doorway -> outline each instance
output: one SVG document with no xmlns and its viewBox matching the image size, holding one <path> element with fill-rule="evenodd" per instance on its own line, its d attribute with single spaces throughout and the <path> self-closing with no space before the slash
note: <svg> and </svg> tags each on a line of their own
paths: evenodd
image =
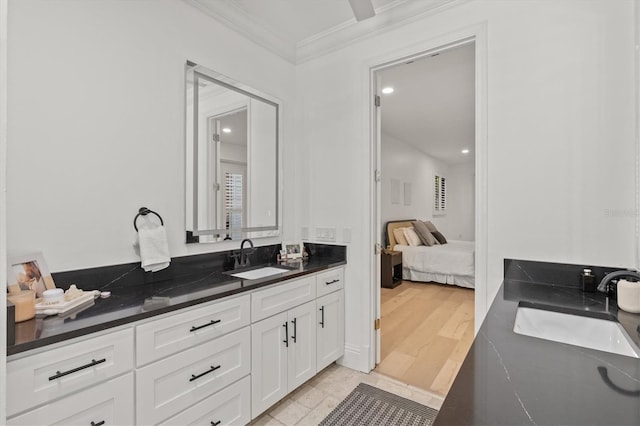
<svg viewBox="0 0 640 426">
<path fill-rule="evenodd" d="M 380 256 L 376 256 L 374 270 L 376 286 L 373 290 L 375 297 L 376 318 L 381 318 L 381 328 L 375 332 L 375 365 L 380 364 L 376 370 L 407 383 L 441 394 L 446 393 L 466 354 L 479 324 L 474 324 L 474 317 L 484 316 L 485 283 L 484 276 L 486 267 L 482 262 L 486 255 L 486 185 L 482 184 L 486 176 L 486 157 L 484 131 L 485 107 L 477 108 L 482 96 L 484 70 L 477 55 L 477 35 L 371 67 L 372 93 L 381 95 L 380 106 L 372 111 L 372 124 L 374 164 L 378 183 L 374 192 L 372 228 L 377 242 L 385 245 L 385 223 L 390 220 L 416 219 L 433 221 L 451 240 L 461 239 L 479 243 L 476 259 L 482 263 L 473 270 L 480 292 L 446 284 L 426 283 L 412 277 L 394 290 L 380 289 Z M 403 175 L 397 170 L 415 167 L 411 160 L 401 163 L 398 146 L 405 144 L 405 151 L 413 151 L 419 157 L 421 148 L 411 144 L 429 137 L 423 130 L 416 136 L 395 137 L 402 140 L 392 148 L 384 147 L 385 140 L 393 139 L 391 132 L 383 128 L 386 98 L 382 93 L 385 82 L 385 73 L 402 75 L 422 61 L 441 60 L 448 55 L 463 57 L 465 52 L 471 54 L 469 75 L 472 83 L 469 105 L 472 122 L 466 127 L 471 129 L 464 142 L 468 146 L 455 148 L 458 155 L 467 155 L 466 166 L 450 159 L 448 168 L 438 164 L 446 155 L 439 151 L 424 156 L 434 158 L 426 177 Z M 454 199 L 460 196 L 461 189 L 450 175 L 468 175 L 466 201 L 473 211 L 462 219 L 459 208 L 454 209 Z M 434 208 L 437 184 L 447 179 L 447 208 L 442 212 Z M 383 159 L 391 151 L 397 158 L 395 167 L 383 166 Z M 435 338 L 435 342 L 425 343 L 425 337 L 412 333 L 420 329 Z M 385 334 L 388 342 L 396 343 L 402 347 L 395 351 L 385 346 Z M 444 98 L 440 102 L 441 110 L 451 107 L 451 99 Z M 429 384 L 420 384 L 410 379 L 423 376 Z M 426 95 L 415 90 L 413 94 L 418 101 Z M 430 312 L 425 312 L 419 299 L 432 308 Z M 433 111 L 423 110 L 426 116 L 438 115 Z M 433 358 L 434 366 L 427 366 L 424 361 Z M 446 314 L 443 306 L 448 306 L 454 310 Z M 474 307 L 479 305 L 483 308 L 474 314 Z M 407 112 L 400 111 L 399 115 L 408 118 Z M 439 328 L 428 329 L 429 322 Z M 387 307 L 387 322 L 382 304 Z M 458 117 L 450 115 L 450 120 L 455 122 Z M 411 126 L 405 119 L 402 126 Z M 474 153 L 479 153 L 480 157 L 472 158 Z M 446 279 L 432 280 L 447 283 Z M 389 315 L 395 310 L 396 316 Z"/>
</svg>

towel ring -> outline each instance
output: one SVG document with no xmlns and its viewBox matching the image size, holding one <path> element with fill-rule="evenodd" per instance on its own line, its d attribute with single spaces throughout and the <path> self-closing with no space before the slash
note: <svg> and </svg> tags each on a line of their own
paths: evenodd
<svg viewBox="0 0 640 426">
<path fill-rule="evenodd" d="M 136 222 L 139 216 L 145 216 L 150 213 L 156 215 L 159 219 L 161 223 L 161 225 L 165 225 L 164 224 L 162 217 L 156 212 L 149 209 L 145 207 L 141 207 L 138 212 L 138 213 L 135 217 L 133 222 L 136 232 L 138 232 L 138 228 L 137 227 Z"/>
</svg>

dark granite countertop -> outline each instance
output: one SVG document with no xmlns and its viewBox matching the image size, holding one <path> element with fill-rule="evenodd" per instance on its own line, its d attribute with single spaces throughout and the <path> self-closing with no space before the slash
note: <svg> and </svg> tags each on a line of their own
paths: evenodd
<svg viewBox="0 0 640 426">
<path fill-rule="evenodd" d="M 63 288 L 74 282 L 79 289 L 111 291 L 110 298 L 97 298 L 94 304 L 69 314 L 50 316 L 38 316 L 31 320 L 15 324 L 15 344 L 7 346 L 7 355 L 12 355 L 58 342 L 115 327 L 172 311 L 271 285 L 276 285 L 280 282 L 346 264 L 346 249 L 341 246 L 332 246 L 327 250 L 314 244 L 310 249 L 313 255 L 306 261 L 299 260 L 284 265 L 289 270 L 281 274 L 254 280 L 242 280 L 227 274 L 233 267 L 227 263 L 226 254 L 198 255 L 172 259 L 170 270 L 151 275 L 142 271 L 139 263 L 98 268 L 54 274 L 57 286 Z M 283 266 L 272 263 L 279 245 L 260 249 L 257 266 Z"/>
<path fill-rule="evenodd" d="M 559 274 L 554 272 L 558 264 L 537 265 L 533 262 L 505 261 L 505 279 L 482 325 L 436 420 L 434 425 L 640 425 L 640 359 L 545 340 L 514 333 L 513 329 L 518 303 L 522 301 L 614 316 L 623 326 L 631 338 L 640 346 L 640 338 L 637 328 L 640 323 L 640 315 L 619 311 L 614 301 L 607 306 L 605 295 L 600 293 L 582 293 L 572 281 L 582 266 L 573 265 Z M 545 270 L 542 274 L 533 273 L 539 265 Z M 513 268 L 517 269 L 519 273 L 510 274 Z M 548 275 L 543 281 L 539 275 Z"/>
</svg>

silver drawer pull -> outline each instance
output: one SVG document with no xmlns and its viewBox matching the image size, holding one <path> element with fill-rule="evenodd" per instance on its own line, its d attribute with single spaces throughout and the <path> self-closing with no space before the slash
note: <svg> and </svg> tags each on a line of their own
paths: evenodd
<svg viewBox="0 0 640 426">
<path fill-rule="evenodd" d="M 192 373 L 192 377 L 189 380 L 190 382 L 195 380 L 216 370 L 220 368 L 222 366 L 220 365 L 216 366 L 211 366 L 210 369 L 198 375 L 193 375 Z"/>
<path fill-rule="evenodd" d="M 337 279 L 334 279 L 334 280 L 326 282 L 324 283 L 327 285 L 333 284 L 338 282 L 341 280 Z"/>
<path fill-rule="evenodd" d="M 70 374 L 89 368 L 102 363 L 106 362 L 105 358 L 96 361 L 94 358 L 91 363 L 63 372 L 57 371 L 55 375 L 49 377 L 49 381 L 51 381 Z"/>
<path fill-rule="evenodd" d="M 200 326 L 192 326 L 190 330 L 190 332 L 191 332 L 207 327 L 221 322 L 221 320 L 211 320 L 210 323 L 205 324 Z"/>
</svg>

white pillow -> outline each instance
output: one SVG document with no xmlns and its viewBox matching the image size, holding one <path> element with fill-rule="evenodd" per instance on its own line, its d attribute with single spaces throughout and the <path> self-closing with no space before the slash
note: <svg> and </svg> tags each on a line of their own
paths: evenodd
<svg viewBox="0 0 640 426">
<path fill-rule="evenodd" d="M 404 233 L 406 239 L 410 246 L 416 246 L 423 245 L 423 244 L 419 237 L 413 228 L 408 227 L 403 229 L 403 233 Z"/>
<path fill-rule="evenodd" d="M 396 241 L 396 244 L 403 245 L 409 245 L 404 235 L 404 229 L 406 228 L 396 228 L 392 230 Z"/>
</svg>

